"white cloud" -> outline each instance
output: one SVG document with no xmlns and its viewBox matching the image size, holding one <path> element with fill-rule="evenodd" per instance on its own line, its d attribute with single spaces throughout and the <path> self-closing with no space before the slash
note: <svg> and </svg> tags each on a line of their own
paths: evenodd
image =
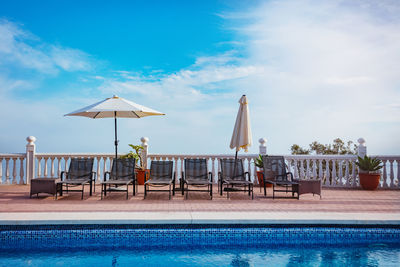
<svg viewBox="0 0 400 267">
<path fill-rule="evenodd" d="M 52 45 L 46 43 L 42 41 L 37 37 L 27 31 L 23 30 L 21 26 L 6 20 L 0 20 L 0 65 L 15 66 L 34 70 L 46 74 L 56 74 L 61 70 L 70 72 L 73 71 L 87 71 L 91 69 L 91 60 L 87 54 L 79 50 Z"/>
</svg>

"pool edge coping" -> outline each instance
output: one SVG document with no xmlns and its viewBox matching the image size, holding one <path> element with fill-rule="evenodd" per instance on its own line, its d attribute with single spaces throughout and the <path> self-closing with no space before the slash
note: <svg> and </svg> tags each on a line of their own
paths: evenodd
<svg viewBox="0 0 400 267">
<path fill-rule="evenodd" d="M 400 225 L 400 213 L 347 213 L 333 212 L 329 213 L 323 212 L 225 212 L 189 212 L 184 212 L 20 212 L 0 213 L 0 225 L 60 225 L 83 224 L 139 224 L 143 225 L 150 224 L 268 224 L 272 224 L 276 225 L 283 224 L 297 224 L 330 225 L 334 224 L 341 225 Z"/>
</svg>

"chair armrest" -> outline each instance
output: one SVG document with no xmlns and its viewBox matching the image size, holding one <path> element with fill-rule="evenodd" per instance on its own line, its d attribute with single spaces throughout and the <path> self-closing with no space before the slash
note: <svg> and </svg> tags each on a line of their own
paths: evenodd
<svg viewBox="0 0 400 267">
<path fill-rule="evenodd" d="M 97 172 L 92 171 L 92 181 L 96 181 L 97 173 Z"/>
<path fill-rule="evenodd" d="M 250 183 L 251 179 L 250 181 L 250 176 L 249 172 L 245 172 L 244 175 L 246 176 L 247 173 L 248 180 Z"/>
<path fill-rule="evenodd" d="M 174 172 L 173 175 L 172 180 L 172 182 L 175 186 L 176 178 L 176 172 Z"/>
<path fill-rule="evenodd" d="M 181 182 L 185 181 L 185 173 L 183 170 L 181 173 Z"/>
<path fill-rule="evenodd" d="M 222 176 L 221 172 L 218 172 L 218 181 L 222 181 Z"/>
<path fill-rule="evenodd" d="M 213 182 L 213 176 L 212 172 L 210 172 L 208 173 L 210 181 L 212 184 Z"/>
<path fill-rule="evenodd" d="M 287 172 L 286 175 L 286 176 L 290 176 L 290 180 L 293 181 L 293 174 L 291 172 Z"/>
<path fill-rule="evenodd" d="M 68 175 L 68 172 L 64 171 L 63 170 L 60 174 L 61 181 L 64 181 L 64 177 L 65 179 Z"/>
<path fill-rule="evenodd" d="M 108 171 L 104 173 L 104 181 L 106 181 L 110 178 L 110 174 L 112 174 Z M 107 180 L 107 176 L 108 174 L 108 178 Z"/>
</svg>

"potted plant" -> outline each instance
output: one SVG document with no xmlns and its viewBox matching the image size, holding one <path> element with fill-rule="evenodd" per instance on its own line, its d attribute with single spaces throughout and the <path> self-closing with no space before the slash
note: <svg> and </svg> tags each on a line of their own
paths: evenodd
<svg viewBox="0 0 400 267">
<path fill-rule="evenodd" d="M 374 190 L 378 187 L 380 180 L 380 175 L 381 175 L 379 170 L 383 167 L 382 162 L 382 161 L 376 158 L 372 158 L 367 156 L 364 156 L 364 158 L 358 157 L 358 162 L 357 160 L 356 164 L 359 168 L 359 178 L 360 184 L 364 190 Z"/>
<path fill-rule="evenodd" d="M 258 180 L 259 182 L 259 184 L 262 188 L 264 185 L 264 171 L 262 170 L 258 170 L 260 171 L 256 171 Z M 259 169 L 263 169 L 263 162 L 262 155 L 260 155 L 254 160 L 256 167 L 258 167 Z M 266 187 L 270 187 L 273 185 L 268 183 L 267 182 Z"/>
<path fill-rule="evenodd" d="M 134 151 L 131 150 L 130 152 L 123 156 L 120 157 L 123 158 L 135 158 L 136 160 L 136 167 L 135 165 L 136 173 L 136 178 L 139 185 L 143 185 L 145 181 L 145 177 L 146 173 L 148 170 L 145 170 L 143 164 L 143 160 L 141 154 L 142 150 L 144 149 L 143 146 L 139 145 L 137 145 L 129 144 L 129 145 Z"/>
</svg>

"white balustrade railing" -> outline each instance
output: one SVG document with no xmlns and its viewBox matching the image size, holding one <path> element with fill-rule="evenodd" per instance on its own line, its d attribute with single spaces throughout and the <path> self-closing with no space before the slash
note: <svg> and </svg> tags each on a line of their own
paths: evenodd
<svg viewBox="0 0 400 267">
<path fill-rule="evenodd" d="M 214 183 L 216 183 L 218 179 L 218 173 L 220 170 L 220 165 L 219 160 L 221 159 L 234 158 L 234 155 L 230 154 L 229 155 L 223 154 L 215 155 L 203 154 L 195 155 L 191 155 L 161 154 L 147 154 L 147 166 L 150 166 L 150 161 L 153 160 L 163 160 L 161 161 L 169 160 L 174 162 L 174 170 L 177 177 L 181 177 L 181 174 L 184 168 L 184 159 L 190 159 L 203 158 L 207 159 L 209 171 L 212 172 L 213 176 Z M 252 181 L 257 181 L 256 176 L 256 167 L 254 164 L 254 159 L 259 156 L 255 154 L 242 154 L 237 157 L 243 160 L 244 170 L 249 172 Z"/>
<path fill-rule="evenodd" d="M 115 154 L 84 153 L 36 153 L 36 172 L 35 177 L 46 177 L 50 178 L 59 177 L 62 171 L 68 171 L 69 165 L 71 158 L 94 158 L 94 164 L 93 171 L 96 172 L 96 181 L 99 182 L 103 180 L 104 174 L 107 170 L 108 172 L 111 168 L 112 160 L 115 156 Z"/>
<path fill-rule="evenodd" d="M 96 180 L 98 182 L 102 181 L 105 172 L 110 170 L 114 154 L 109 153 L 105 154 L 101 153 L 35 153 L 35 137 L 31 136 L 27 138 L 28 143 L 26 153 L 6 154 L 0 154 L 0 184 L 21 184 L 30 183 L 31 178 L 40 177 L 60 177 L 61 172 L 69 169 L 69 163 L 71 158 L 94 158 L 94 171 L 97 173 Z M 286 162 L 289 171 L 293 173 L 295 179 L 321 179 L 323 187 L 359 188 L 358 173 L 358 168 L 355 163 L 358 157 L 354 155 L 284 155 Z M 217 182 L 220 169 L 220 159 L 230 158 L 234 158 L 233 154 L 196 155 L 170 154 L 149 154 L 147 150 L 148 148 L 148 138 L 141 138 L 143 149 L 142 156 L 145 160 L 144 165 L 149 167 L 151 160 L 170 160 L 174 162 L 174 169 L 177 178 L 180 178 L 184 165 L 184 159 L 189 158 L 204 158 L 208 160 L 208 166 L 213 175 L 214 182 Z M 381 183 L 378 188 L 389 189 L 400 189 L 400 156 L 374 155 L 371 157 L 376 157 L 382 160 L 383 164 Z M 254 161 L 258 154 L 252 154 L 240 153 L 238 157 L 243 160 L 245 170 L 249 172 L 252 181 L 259 183 L 255 172 L 259 169 L 255 166 Z M 265 149 L 265 139 L 260 139 L 261 147 Z M 360 146 L 366 151 L 363 138 L 358 140 L 361 140 Z"/>
<path fill-rule="evenodd" d="M 24 162 L 26 158 L 26 154 L 22 153 L 15 154 L 0 154 L 0 184 L 21 184 L 25 183 L 24 179 L 25 175 L 25 166 Z"/>
</svg>

